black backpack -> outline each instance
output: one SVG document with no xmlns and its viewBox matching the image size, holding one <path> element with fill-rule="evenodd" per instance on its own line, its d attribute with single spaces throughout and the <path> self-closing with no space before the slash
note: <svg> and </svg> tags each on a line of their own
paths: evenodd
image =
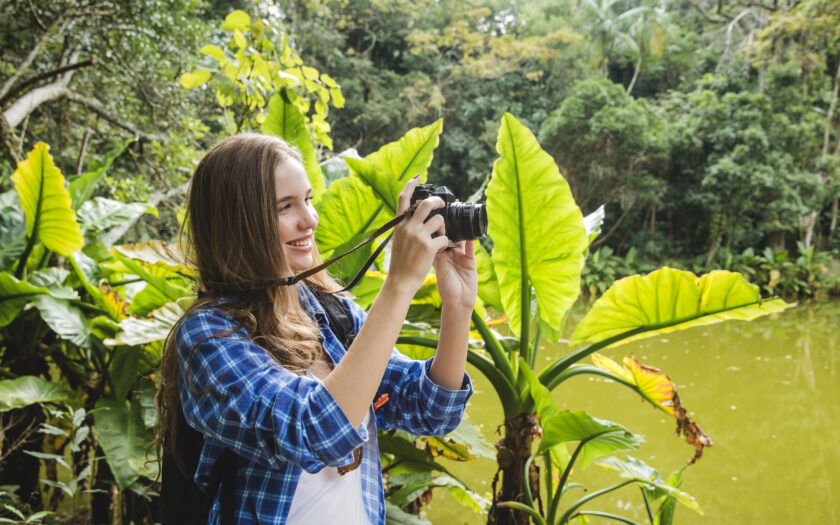
<svg viewBox="0 0 840 525">
<path fill-rule="evenodd" d="M 221 525 L 235 525 L 234 515 L 235 499 L 233 483 L 222 483 L 222 480 L 234 480 L 236 472 L 236 455 L 231 449 L 226 449 L 211 470 L 210 483 L 207 493 L 200 491 L 193 481 L 193 476 L 185 477 L 169 453 L 164 451 L 162 466 L 162 478 L 160 498 L 162 511 L 161 516 L 163 525 L 207 525 L 209 517 L 209 512 L 220 486 Z M 324 308 L 331 330 L 347 349 L 356 336 L 351 311 L 333 295 L 310 289 Z M 187 473 L 194 473 L 197 467 L 204 441 L 203 435 L 185 423 L 181 417 L 176 447 Z"/>
</svg>

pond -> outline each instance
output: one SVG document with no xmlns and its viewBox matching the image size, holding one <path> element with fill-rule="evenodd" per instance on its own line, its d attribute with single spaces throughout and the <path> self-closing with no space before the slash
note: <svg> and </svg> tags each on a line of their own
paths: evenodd
<svg viewBox="0 0 840 525">
<path fill-rule="evenodd" d="M 678 504 L 675 524 L 811 524 L 840 523 L 840 435 L 834 427 L 840 420 L 840 302 L 802 305 L 786 312 L 751 322 L 733 321 L 667 334 L 608 349 L 603 353 L 616 360 L 633 353 L 642 363 L 662 369 L 677 386 L 683 405 L 714 442 L 699 461 L 685 470 L 683 489 L 700 501 L 702 516 Z M 644 403 L 629 389 L 599 378 L 579 376 L 564 383 L 553 394 L 559 406 L 575 410 L 583 409 L 593 416 L 617 422 L 646 437 L 645 445 L 629 454 L 658 469 L 664 477 L 684 464 L 694 450 L 674 434 L 674 419 Z M 468 412 L 492 444 L 498 437 L 495 426 L 501 422 L 501 408 L 490 385 L 475 369 L 469 370 L 478 394 L 473 397 Z M 631 485 L 593 502 L 586 508 L 617 513 L 644 524 L 647 520 L 639 490 Z M 455 502 L 447 493 L 437 491 L 427 516 L 436 524 L 481 524 L 486 520 Z M 489 495 L 496 462 L 481 458 L 467 463 L 446 462 L 448 467 L 479 493 Z M 594 464 L 583 471 L 577 467 L 571 478 L 592 490 L 615 484 L 617 475 Z M 566 345 L 542 348 L 540 359 L 546 364 L 569 350 Z M 571 491 L 562 500 L 567 504 L 580 498 L 581 491 Z M 590 523 L 617 523 L 597 518 Z"/>
</svg>

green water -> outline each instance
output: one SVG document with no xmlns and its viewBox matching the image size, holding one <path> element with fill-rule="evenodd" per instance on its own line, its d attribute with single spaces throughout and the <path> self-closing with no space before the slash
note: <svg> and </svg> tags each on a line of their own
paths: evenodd
<svg viewBox="0 0 840 525">
<path fill-rule="evenodd" d="M 675 524 L 840 524 L 840 359 L 840 303 L 801 306 L 781 314 L 748 322 L 733 321 L 659 336 L 609 349 L 604 353 L 617 361 L 628 354 L 667 373 L 676 385 L 683 403 L 699 426 L 715 441 L 696 464 L 685 469 L 683 489 L 699 500 L 703 516 L 678 505 Z M 559 386 L 553 397 L 561 407 L 585 410 L 593 416 L 617 422 L 646 437 L 645 445 L 630 454 L 658 469 L 665 477 L 692 457 L 693 449 L 674 434 L 674 419 L 644 403 L 628 389 L 601 379 L 578 376 Z M 467 411 L 492 444 L 499 437 L 495 428 L 501 421 L 501 408 L 489 383 L 474 369 L 470 369 L 476 392 Z M 585 508 L 619 513 L 643 524 L 648 522 L 639 490 L 631 485 L 593 502 Z M 455 502 L 447 493 L 437 491 L 427 516 L 436 524 L 480 524 L 486 520 Z M 489 497 L 496 462 L 482 458 L 466 463 L 448 462 L 448 466 L 476 491 Z M 571 478 L 591 490 L 613 485 L 618 476 L 594 464 L 582 472 L 578 467 Z M 569 350 L 564 344 L 542 349 L 540 360 L 545 364 Z M 581 497 L 580 490 L 565 495 L 562 507 Z M 618 523 L 597 518 L 590 523 Z"/>
</svg>

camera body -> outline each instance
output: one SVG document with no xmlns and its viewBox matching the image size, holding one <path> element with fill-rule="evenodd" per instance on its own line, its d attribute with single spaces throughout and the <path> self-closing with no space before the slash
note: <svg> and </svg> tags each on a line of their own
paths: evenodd
<svg viewBox="0 0 840 525">
<path fill-rule="evenodd" d="M 412 206 L 418 202 L 434 196 L 441 198 L 445 204 L 444 208 L 433 210 L 428 216 L 440 215 L 444 218 L 445 234 L 450 241 L 456 242 L 462 240 L 472 240 L 486 236 L 487 232 L 487 216 L 485 206 L 480 204 L 456 202 L 454 194 L 444 186 L 436 187 L 432 184 L 419 184 L 414 190 L 410 201 Z"/>
</svg>

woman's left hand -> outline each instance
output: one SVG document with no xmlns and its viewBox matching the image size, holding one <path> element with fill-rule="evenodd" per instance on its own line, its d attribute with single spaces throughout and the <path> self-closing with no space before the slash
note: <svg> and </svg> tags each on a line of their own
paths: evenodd
<svg viewBox="0 0 840 525">
<path fill-rule="evenodd" d="M 471 311 L 476 301 L 478 284 L 477 279 L 477 270 L 474 251 L 474 240 L 456 242 L 453 247 L 436 255 L 434 261 L 438 291 L 445 306 L 461 307 Z"/>
</svg>

